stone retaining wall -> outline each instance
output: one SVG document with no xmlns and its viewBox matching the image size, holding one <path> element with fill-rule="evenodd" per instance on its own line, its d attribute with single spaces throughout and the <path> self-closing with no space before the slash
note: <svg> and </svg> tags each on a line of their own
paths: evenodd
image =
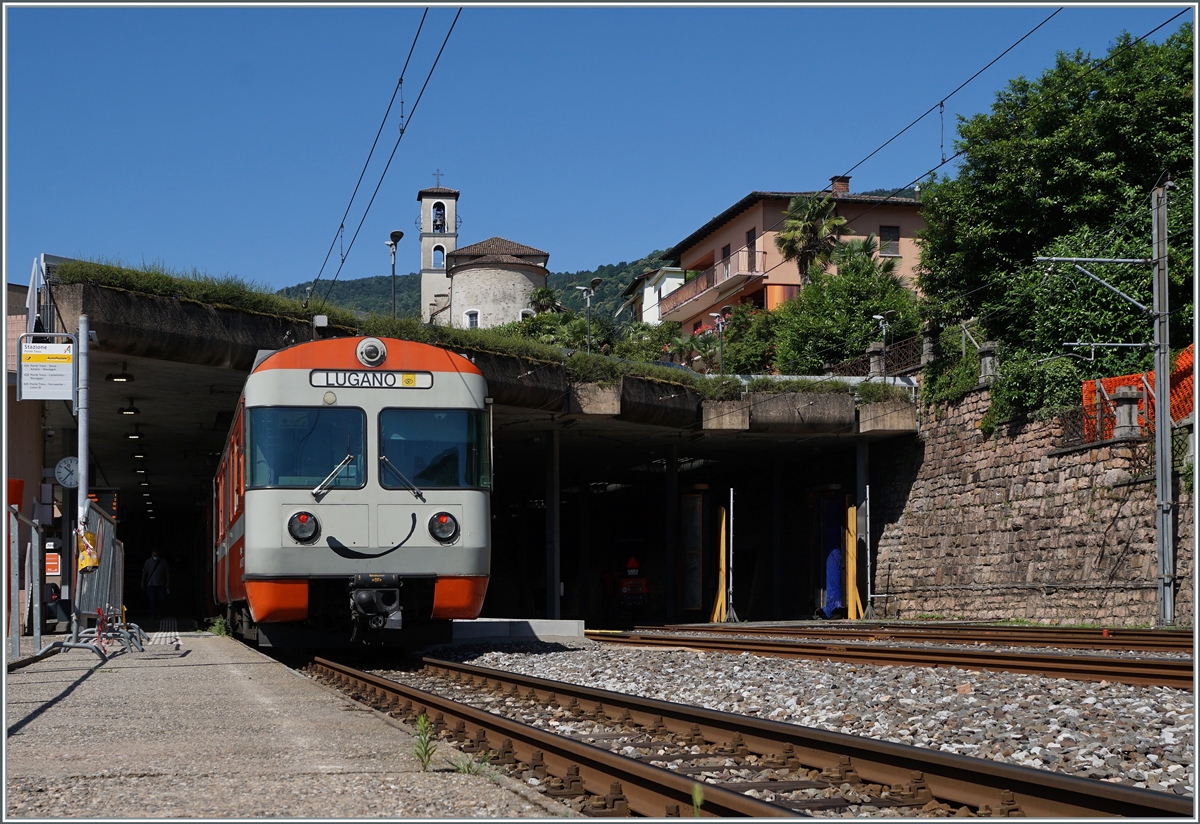
<svg viewBox="0 0 1200 824">
<path fill-rule="evenodd" d="M 977 427 L 990 402 L 988 389 L 978 389 L 957 405 L 925 411 L 920 437 L 872 444 L 873 544 L 877 546 L 875 591 L 893 596 L 875 601 L 876 611 L 905 618 L 928 615 L 975 620 L 1018 618 L 1044 623 L 1100 623 L 1120 625 L 1155 624 L 1157 559 L 1154 478 L 1133 475 L 1145 461 L 1145 441 L 1114 441 L 1071 451 L 1055 449 L 1060 434 L 1058 421 L 1033 421 L 1001 427 L 986 440 Z M 1191 625 L 1194 618 L 1193 579 L 1194 502 L 1176 475 L 1177 524 L 1176 573 L 1176 623 Z"/>
</svg>

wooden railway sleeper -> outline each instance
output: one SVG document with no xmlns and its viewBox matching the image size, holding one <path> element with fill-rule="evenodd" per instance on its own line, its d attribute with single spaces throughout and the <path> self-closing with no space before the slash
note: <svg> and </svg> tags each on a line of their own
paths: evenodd
<svg viewBox="0 0 1200 824">
<path fill-rule="evenodd" d="M 582 815 L 592 817 L 629 817 L 631 813 L 620 782 L 612 782 L 609 792 L 603 796 L 594 796 L 589 804 L 583 808 Z"/>
</svg>

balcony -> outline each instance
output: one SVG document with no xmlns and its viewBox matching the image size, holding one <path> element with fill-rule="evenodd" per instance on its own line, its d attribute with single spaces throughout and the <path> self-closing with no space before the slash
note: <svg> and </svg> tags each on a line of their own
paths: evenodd
<svg viewBox="0 0 1200 824">
<path fill-rule="evenodd" d="M 681 321 L 704 308 L 708 303 L 716 301 L 740 288 L 747 282 L 765 275 L 765 250 L 759 251 L 740 248 L 729 259 L 719 261 L 713 266 L 701 272 L 698 276 L 662 298 L 660 304 L 660 316 L 662 320 Z"/>
</svg>

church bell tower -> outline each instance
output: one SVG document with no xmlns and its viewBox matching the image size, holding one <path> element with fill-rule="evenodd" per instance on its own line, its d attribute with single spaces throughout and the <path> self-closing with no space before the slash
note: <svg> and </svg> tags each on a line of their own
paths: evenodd
<svg viewBox="0 0 1200 824">
<path fill-rule="evenodd" d="M 447 273 L 447 256 L 457 249 L 457 242 L 459 222 L 456 208 L 459 191 L 437 185 L 417 192 L 421 211 L 416 223 L 420 233 L 421 259 L 421 308 L 422 320 L 428 324 L 432 312 L 447 304 L 451 280 Z M 439 185 L 441 172 L 436 174 Z"/>
</svg>

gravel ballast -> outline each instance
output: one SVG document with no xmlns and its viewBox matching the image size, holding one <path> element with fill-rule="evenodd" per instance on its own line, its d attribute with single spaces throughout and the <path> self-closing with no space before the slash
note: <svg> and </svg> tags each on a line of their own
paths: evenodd
<svg viewBox="0 0 1200 824">
<path fill-rule="evenodd" d="M 1191 691 L 1103 682 L 1070 681 L 1022 674 L 813 661 L 671 649 L 638 649 L 583 640 L 564 640 L 554 643 L 527 642 L 499 648 L 473 647 L 442 648 L 431 652 L 434 657 L 544 678 L 950 752 L 1192 797 L 1194 784 L 1194 695 Z"/>
</svg>

